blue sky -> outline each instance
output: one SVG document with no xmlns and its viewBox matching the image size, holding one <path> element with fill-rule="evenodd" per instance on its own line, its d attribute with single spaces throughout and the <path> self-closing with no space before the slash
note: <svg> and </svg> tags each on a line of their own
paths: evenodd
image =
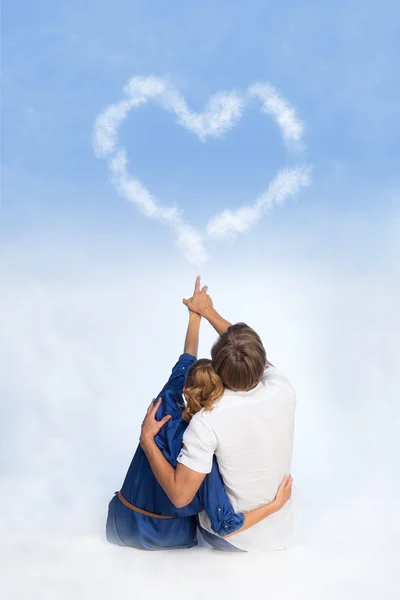
<svg viewBox="0 0 400 600">
<path fill-rule="evenodd" d="M 109 182 L 105 163 L 94 156 L 91 142 L 95 117 L 109 104 L 120 101 L 124 84 L 134 75 L 166 77 L 184 95 L 190 107 L 199 111 L 211 95 L 221 90 L 244 89 L 256 81 L 270 81 L 294 107 L 305 126 L 306 161 L 313 165 L 313 184 L 268 216 L 233 243 L 211 242 L 210 255 L 237 258 L 250 247 L 268 249 L 268 239 L 281 229 L 290 238 L 290 232 L 312 239 L 322 255 L 345 243 L 341 231 L 352 221 L 374 227 L 375 235 L 364 234 L 357 247 L 387 239 L 387 226 L 398 215 L 400 86 L 398 72 L 400 10 L 395 2 L 284 2 L 217 2 L 89 2 L 57 5 L 47 2 L 5 4 L 3 11 L 3 148 L 2 219 L 4 243 L 58 246 L 74 238 L 98 248 L 123 242 L 134 252 L 139 243 L 151 255 L 161 254 L 179 263 L 185 257 L 174 247 L 172 234 L 160 224 L 145 218 L 118 196 Z M 121 140 L 127 148 L 130 168 L 163 203 L 179 206 L 188 221 L 203 227 L 213 212 L 252 202 L 280 167 L 295 159 L 289 156 L 272 121 L 257 111 L 247 111 L 238 125 L 221 139 L 201 143 L 176 124 L 170 115 L 150 105 L 129 116 L 121 129 Z M 295 252 L 309 252 L 300 239 Z"/>
<path fill-rule="evenodd" d="M 5 503 L 0 515 L 0 558 L 7 571 L 6 591 L 13 597 L 102 598 L 147 590 L 149 580 L 167 600 L 164 579 L 154 583 L 154 573 L 176 568 L 175 556 L 150 557 L 106 546 L 102 538 L 107 504 L 129 465 L 145 409 L 162 384 L 181 350 L 188 312 L 180 300 L 191 292 L 198 266 L 187 261 L 185 249 L 177 247 L 174 233 L 161 222 L 146 217 L 116 192 L 105 158 L 96 158 L 93 146 L 94 121 L 110 105 L 121 101 L 125 84 L 134 76 L 164 78 L 198 112 L 217 91 L 245 90 L 256 81 L 268 81 L 292 107 L 304 127 L 304 150 L 283 143 L 278 123 L 252 106 L 225 136 L 202 142 L 152 102 L 130 113 L 122 124 L 117 147 L 126 147 L 129 169 L 163 205 L 179 207 L 186 222 L 202 230 L 214 214 L 252 204 L 285 165 L 312 164 L 312 182 L 233 239 L 205 239 L 209 260 L 200 269 L 219 312 L 232 321 L 246 321 L 260 333 L 270 358 L 292 381 L 298 397 L 293 475 L 306 503 L 306 527 L 295 551 L 241 561 L 232 580 L 232 562 L 211 553 L 179 553 L 182 577 L 170 589 L 176 596 L 193 591 L 193 572 L 201 560 L 204 580 L 218 597 L 259 596 L 266 583 L 276 599 L 398 598 L 399 496 L 399 413 L 398 400 L 399 329 L 400 183 L 400 7 L 396 1 L 260 1 L 72 0 L 65 2 L 15 0 L 2 3 L 2 144 L 0 365 L 0 494 Z M 203 323 L 199 355 L 207 357 L 216 332 Z"/>
</svg>

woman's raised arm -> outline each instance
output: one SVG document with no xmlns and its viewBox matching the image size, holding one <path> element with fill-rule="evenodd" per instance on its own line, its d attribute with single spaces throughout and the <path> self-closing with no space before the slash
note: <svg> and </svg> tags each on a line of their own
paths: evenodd
<svg viewBox="0 0 400 600">
<path fill-rule="evenodd" d="M 197 357 L 198 350 L 199 336 L 199 332 L 201 319 L 200 315 L 197 314 L 190 311 L 189 314 L 189 321 L 186 334 L 184 346 L 184 352 L 193 356 Z"/>
</svg>

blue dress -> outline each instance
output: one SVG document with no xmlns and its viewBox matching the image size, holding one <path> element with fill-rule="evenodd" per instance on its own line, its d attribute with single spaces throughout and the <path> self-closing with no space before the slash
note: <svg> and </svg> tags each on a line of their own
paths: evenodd
<svg viewBox="0 0 400 600">
<path fill-rule="evenodd" d="M 121 491 L 123 498 L 136 507 L 156 514 L 175 517 L 171 519 L 159 519 L 141 514 L 128 508 L 115 495 L 109 504 L 106 531 L 107 540 L 111 543 L 149 550 L 160 550 L 192 547 L 197 544 L 197 514 L 203 510 L 207 512 L 214 532 L 221 537 L 241 528 L 244 522 L 244 513 L 235 513 L 227 496 L 215 457 L 213 463 L 212 471 L 207 475 L 192 502 L 183 508 L 175 508 L 155 478 L 142 448 L 138 446 L 124 481 Z M 188 424 L 181 416 L 184 408 L 182 393 L 188 369 L 197 359 L 189 354 L 182 354 L 174 367 L 168 381 L 156 398 L 162 398 L 162 402 L 156 416 L 158 420 L 169 413 L 173 418 L 165 424 L 155 438 L 156 443 L 170 464 L 175 468 L 182 445 L 182 438 Z"/>
</svg>

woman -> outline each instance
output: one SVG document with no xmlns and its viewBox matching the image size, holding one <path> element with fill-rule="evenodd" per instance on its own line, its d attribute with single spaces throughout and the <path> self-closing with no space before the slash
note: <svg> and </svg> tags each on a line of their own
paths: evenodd
<svg viewBox="0 0 400 600">
<path fill-rule="evenodd" d="M 247 529 L 281 508 L 291 496 L 291 477 L 283 481 L 273 502 L 245 514 L 235 513 L 226 494 L 222 479 L 215 458 L 212 470 L 207 476 L 193 500 L 184 508 L 176 508 L 156 481 L 143 450 L 138 446 L 121 489 L 110 502 L 106 527 L 106 537 L 110 543 L 149 550 L 159 550 L 191 547 L 197 544 L 197 514 L 203 510 L 207 512 L 214 532 L 222 538 L 240 530 Z M 175 467 L 182 444 L 183 435 L 190 419 L 201 408 L 210 409 L 223 393 L 222 383 L 212 369 L 211 361 L 204 360 L 196 361 L 201 316 L 190 312 L 183 353 L 174 367 L 171 376 L 161 392 L 157 403 L 152 402 L 148 410 L 156 412 L 156 418 L 163 424 L 155 439 L 158 446 L 169 463 Z M 238 550 L 222 539 L 218 547 L 223 550 Z M 186 409 L 182 400 L 183 391 L 187 400 Z M 188 385 L 183 388 L 189 370 Z"/>
</svg>

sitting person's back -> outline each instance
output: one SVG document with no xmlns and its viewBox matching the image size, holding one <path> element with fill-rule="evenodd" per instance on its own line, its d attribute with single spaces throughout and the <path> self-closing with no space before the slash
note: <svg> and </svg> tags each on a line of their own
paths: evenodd
<svg viewBox="0 0 400 600">
<path fill-rule="evenodd" d="M 212 358 L 215 371 L 221 378 L 225 386 L 224 395 L 211 411 L 202 411 L 194 416 L 184 436 L 184 445 L 177 460 L 195 471 L 206 473 L 210 472 L 214 452 L 217 458 L 226 490 L 235 511 L 247 511 L 258 507 L 273 499 L 277 488 L 284 475 L 289 473 L 293 448 L 295 397 L 293 388 L 284 375 L 271 365 L 266 367 L 266 354 L 260 339 L 256 333 L 243 323 L 229 327 L 212 349 Z M 280 549 L 286 546 L 291 530 L 291 502 L 288 502 L 281 510 L 253 528 L 230 537 L 229 542 L 242 549 Z M 206 513 L 201 513 L 200 520 L 202 527 L 208 531 L 212 531 Z"/>
</svg>

